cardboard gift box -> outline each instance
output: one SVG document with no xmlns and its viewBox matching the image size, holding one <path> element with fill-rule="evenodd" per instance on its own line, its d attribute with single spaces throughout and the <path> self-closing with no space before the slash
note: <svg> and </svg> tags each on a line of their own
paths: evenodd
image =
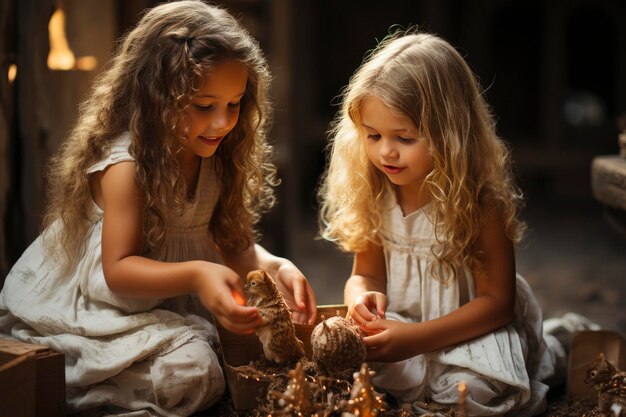
<svg viewBox="0 0 626 417">
<path fill-rule="evenodd" d="M 240 377 L 235 370 L 235 367 L 248 364 L 263 357 L 263 349 L 261 343 L 256 335 L 243 335 L 230 332 L 216 323 L 220 340 L 224 374 L 235 410 L 249 410 L 257 407 L 261 398 L 266 395 L 269 382 L 264 380 L 248 379 Z M 311 349 L 310 338 L 315 325 L 306 325 L 294 324 L 297 337 L 303 342 L 305 349 L 305 356 L 311 359 Z M 317 323 L 321 322 L 323 315 L 326 319 L 337 315 L 346 317 L 347 305 L 323 305 L 318 307 Z"/>
<path fill-rule="evenodd" d="M 25 417 L 30 416 L 47 417 L 66 416 L 65 380 L 64 355 L 45 346 L 25 343 L 16 340 L 0 338 L 0 391 L 2 399 L 0 406 L 0 417 Z"/>
</svg>

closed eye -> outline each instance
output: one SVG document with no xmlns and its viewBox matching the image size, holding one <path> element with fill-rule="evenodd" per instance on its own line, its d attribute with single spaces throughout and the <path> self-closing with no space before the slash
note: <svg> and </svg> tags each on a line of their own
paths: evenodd
<svg viewBox="0 0 626 417">
<path fill-rule="evenodd" d="M 402 137 L 398 136 L 397 139 L 399 141 L 402 143 L 409 144 L 415 142 L 415 139 L 413 138 Z"/>
<path fill-rule="evenodd" d="M 381 136 L 379 135 L 381 134 L 368 134 L 367 137 L 368 139 L 373 140 L 379 140 Z"/>
<path fill-rule="evenodd" d="M 195 104 L 193 106 L 196 110 L 201 111 L 208 111 L 212 109 L 213 107 L 213 105 L 212 104 L 204 106 L 203 105 Z"/>
</svg>

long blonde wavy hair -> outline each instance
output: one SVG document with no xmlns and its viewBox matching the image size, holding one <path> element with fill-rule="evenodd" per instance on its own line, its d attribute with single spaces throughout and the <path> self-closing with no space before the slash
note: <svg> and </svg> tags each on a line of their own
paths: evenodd
<svg viewBox="0 0 626 417">
<path fill-rule="evenodd" d="M 455 274 L 455 265 L 466 264 L 473 268 L 481 266 L 473 248 L 483 223 L 486 207 L 495 207 L 502 215 L 507 236 L 517 243 L 525 227 L 517 218 L 522 196 L 512 179 L 508 149 L 496 134 L 494 121 L 476 78 L 463 58 L 448 42 L 432 34 L 404 31 L 387 36 L 366 58 L 343 91 L 341 108 L 330 130 L 329 163 L 319 191 L 321 236 L 335 242 L 345 251 L 358 252 L 365 250 L 369 242 L 380 243 L 381 209 L 388 180 L 368 159 L 365 148 L 366 133 L 361 124 L 361 103 L 365 96 L 375 96 L 394 112 L 411 120 L 428 143 L 434 166 L 419 191 L 431 197 L 432 219 L 436 226 L 437 249 L 433 248 L 438 264 Z"/>
<path fill-rule="evenodd" d="M 246 91 L 241 101 L 239 121 L 216 151 L 216 170 L 221 182 L 221 193 L 209 227 L 220 250 L 242 250 L 254 241 L 256 225 L 262 212 L 274 204 L 273 186 L 277 184 L 275 167 L 270 161 L 271 147 L 266 139 L 271 115 L 268 93 L 270 75 L 267 64 L 258 44 L 240 24 L 226 11 L 199 1 L 190 0 L 163 4 L 147 11 L 134 29 L 122 38 L 108 69 L 97 78 L 89 96 L 81 105 L 77 123 L 51 163 L 49 174 L 50 184 L 48 205 L 43 224 L 44 230 L 59 221 L 62 225 L 46 245 L 50 251 L 61 256 L 66 271 L 72 270 L 84 249 L 84 241 L 92 222 L 92 200 L 87 169 L 105 156 L 113 140 L 124 132 L 130 132 L 131 140 L 130 152 L 136 162 L 135 178 L 145 210 L 144 239 L 149 249 L 158 250 L 164 241 L 169 212 L 183 207 L 186 193 L 182 167 L 176 154 L 184 140 L 185 110 L 204 77 L 215 66 L 225 60 L 236 60 L 246 67 L 248 75 Z"/>
</svg>

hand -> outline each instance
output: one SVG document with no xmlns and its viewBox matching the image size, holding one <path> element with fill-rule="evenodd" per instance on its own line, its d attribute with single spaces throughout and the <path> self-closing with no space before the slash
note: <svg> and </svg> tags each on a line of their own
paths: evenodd
<svg viewBox="0 0 626 417">
<path fill-rule="evenodd" d="M 417 345 L 415 332 L 417 328 L 418 324 L 414 323 L 407 323 L 394 320 L 376 319 L 361 326 L 362 330 L 368 334 L 364 339 L 367 350 L 367 360 L 379 362 L 395 362 L 407 359 L 420 354 Z"/>
<path fill-rule="evenodd" d="M 361 326 L 378 318 L 385 318 L 385 313 L 387 305 L 387 298 L 385 294 L 375 291 L 367 291 L 358 296 L 348 310 L 347 318 L 360 326 Z"/>
<path fill-rule="evenodd" d="M 315 325 L 317 310 L 317 304 L 315 295 L 310 285 L 305 277 L 299 269 L 289 261 L 283 261 L 278 268 L 273 278 L 284 297 L 286 302 L 292 313 L 292 318 L 294 323 Z"/>
<path fill-rule="evenodd" d="M 257 308 L 245 306 L 245 297 L 239 276 L 232 270 L 225 266 L 217 264 L 207 264 L 197 284 L 197 292 L 203 305 L 210 310 L 223 327 L 233 332 L 240 333 L 253 333 L 255 328 L 263 324 Z"/>
</svg>

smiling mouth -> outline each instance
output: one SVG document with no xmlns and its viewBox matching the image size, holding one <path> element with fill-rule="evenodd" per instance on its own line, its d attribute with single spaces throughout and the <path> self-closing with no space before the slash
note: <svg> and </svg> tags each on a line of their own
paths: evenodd
<svg viewBox="0 0 626 417">
<path fill-rule="evenodd" d="M 383 165 L 383 167 L 384 171 L 388 174 L 397 174 L 403 171 L 405 169 L 402 167 L 397 167 L 389 165 Z"/>
<path fill-rule="evenodd" d="M 199 139 L 206 144 L 211 145 L 216 145 L 220 143 L 220 142 L 223 138 L 223 136 L 216 137 L 198 136 Z"/>
</svg>

